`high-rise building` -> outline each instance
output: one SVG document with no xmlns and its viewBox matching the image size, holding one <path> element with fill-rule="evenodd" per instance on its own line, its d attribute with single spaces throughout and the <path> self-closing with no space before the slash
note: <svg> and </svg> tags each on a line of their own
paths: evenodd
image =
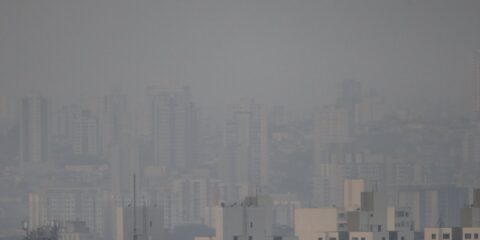
<svg viewBox="0 0 480 240">
<path fill-rule="evenodd" d="M 53 222 L 84 221 L 86 225 L 96 236 L 103 237 L 107 237 L 113 234 L 112 226 L 113 204 L 111 196 L 108 192 L 104 192 L 100 190 L 89 188 L 50 188 L 52 189 L 41 190 L 37 192 L 33 192 L 29 194 L 29 228 L 33 229 Z"/>
<path fill-rule="evenodd" d="M 169 182 L 163 181 L 164 184 L 160 184 L 148 189 L 151 196 L 152 202 L 157 204 L 164 209 L 164 222 L 167 229 L 172 229 L 181 225 L 190 224 L 204 224 L 214 228 L 215 224 L 214 214 L 212 211 L 214 207 L 218 206 L 222 203 L 229 202 L 235 202 L 248 196 L 248 191 L 247 186 L 230 184 L 227 184 L 217 179 L 211 179 L 188 174 Z"/>
<path fill-rule="evenodd" d="M 47 221 L 46 217 L 45 200 L 42 195 L 42 199 L 40 198 L 41 194 L 33 192 L 29 194 L 29 199 L 28 218 L 29 216 L 28 227 L 31 229 L 35 229 L 43 225 Z"/>
<path fill-rule="evenodd" d="M 120 141 L 125 138 L 125 136 L 129 134 L 128 129 L 129 131 L 129 115 L 127 105 L 127 97 L 124 93 L 117 92 L 112 93 L 112 94 L 105 96 L 103 108 L 102 123 L 102 140 L 103 144 L 102 148 L 108 153 L 108 151 L 112 146 L 120 144 Z"/>
<path fill-rule="evenodd" d="M 171 193 L 170 213 L 171 225 L 173 227 L 179 226 L 185 224 L 202 224 L 205 207 L 207 207 L 207 187 L 208 181 L 205 179 L 194 179 L 190 177 L 176 179 L 172 182 Z"/>
<path fill-rule="evenodd" d="M 117 196 L 123 196 L 130 193 L 131 189 L 131 182 L 133 175 L 139 171 L 138 154 L 138 148 L 132 136 L 132 119 L 127 106 L 127 96 L 124 94 L 119 92 L 115 92 L 105 97 L 104 108 L 101 122 L 102 124 L 102 150 L 105 158 L 109 161 L 111 177 L 112 191 Z"/>
<path fill-rule="evenodd" d="M 72 145 L 72 137 L 73 123 L 75 119 L 75 116 L 79 114 L 80 110 L 80 106 L 76 105 L 69 106 L 65 105 L 60 108 L 55 110 L 52 114 L 51 135 L 52 139 L 52 143 L 57 146 L 62 146 L 70 150 Z"/>
<path fill-rule="evenodd" d="M 313 198 L 312 202 L 315 207 L 329 207 L 341 203 L 340 195 L 342 195 L 343 180 L 344 176 L 342 167 L 338 164 L 345 162 L 348 144 L 351 138 L 352 126 L 349 120 L 349 111 L 345 108 L 339 108 L 332 106 L 325 106 L 314 114 L 314 145 Z"/>
<path fill-rule="evenodd" d="M 77 116 L 72 125 L 73 149 L 73 153 L 77 154 L 96 155 L 100 153 L 99 132 L 99 121 L 97 117 L 93 115 L 90 111 L 85 110 L 80 113 L 80 116 Z"/>
<path fill-rule="evenodd" d="M 225 167 L 222 172 L 225 178 L 228 182 L 235 183 L 246 184 L 253 188 L 258 186 L 268 184 L 269 157 L 268 156 L 268 132 L 266 115 L 261 105 L 256 103 L 253 100 L 244 104 L 238 104 L 231 106 L 227 117 L 225 137 L 225 148 L 226 158 Z"/>
<path fill-rule="evenodd" d="M 345 155 L 345 148 L 351 137 L 352 127 L 349 121 L 349 115 L 347 110 L 342 108 L 328 107 L 324 107 L 314 115 L 314 138 L 315 150 L 314 155 L 316 164 L 321 163 L 343 162 Z"/>
<path fill-rule="evenodd" d="M 314 144 L 313 199 L 312 204 L 317 207 L 329 207 L 333 205 L 343 204 L 343 180 L 346 178 L 360 178 L 371 181 L 379 182 L 383 182 L 384 176 L 383 166 L 378 165 L 384 160 L 373 155 L 368 151 L 360 146 L 355 140 L 368 124 L 379 120 L 385 115 L 386 109 L 383 99 L 377 95 L 374 89 L 364 92 L 360 82 L 352 80 L 345 80 L 339 86 L 336 104 L 330 106 L 326 106 L 320 109 L 315 113 L 313 122 L 314 128 Z"/>
<path fill-rule="evenodd" d="M 151 108 L 151 118 L 154 152 L 154 158 L 157 165 L 167 167 L 181 168 L 188 167 L 195 164 L 195 158 L 198 157 L 196 153 L 197 147 L 196 143 L 198 129 L 197 124 L 196 110 L 191 98 L 190 90 L 187 86 L 181 89 L 164 89 L 151 94 L 152 99 Z"/>
<path fill-rule="evenodd" d="M 345 185 L 344 181 L 347 179 L 364 179 L 364 181 L 369 182 L 368 186 L 375 186 L 375 189 L 383 187 L 380 183 L 384 183 L 383 170 L 380 164 L 372 163 L 322 163 L 317 165 L 316 171 L 313 180 L 313 196 L 314 198 L 312 202 L 315 207 L 345 206 L 346 209 L 350 208 L 354 208 L 354 205 L 358 205 L 358 199 L 356 200 L 350 199 L 351 189 L 352 187 L 356 188 L 356 186 Z M 348 204 L 344 201 L 351 201 Z"/>
<path fill-rule="evenodd" d="M 360 127 L 366 124 L 381 120 L 387 113 L 387 109 L 384 98 L 381 96 L 379 96 L 374 88 L 372 88 L 364 94 L 360 100 L 355 106 L 355 112 L 354 117 L 355 121 L 354 123 L 356 127 Z"/>
<path fill-rule="evenodd" d="M 389 189 L 394 194 L 395 206 L 402 207 L 407 207 L 411 209 L 411 212 L 415 230 L 420 230 L 426 227 L 453 226 L 458 226 L 460 222 L 460 210 L 468 201 L 468 192 L 466 188 L 462 188 L 450 185 L 429 185 L 425 186 L 399 186 Z"/>
<path fill-rule="evenodd" d="M 21 103 L 20 126 L 20 159 L 22 163 L 37 162 L 44 162 L 49 159 L 50 141 L 50 134 L 49 129 L 50 119 L 50 108 L 49 99 L 39 96 L 37 97 L 29 97 L 22 99 Z"/>
<path fill-rule="evenodd" d="M 14 110 L 11 105 L 12 103 L 11 99 L 6 96 L 0 96 L 0 124 L 8 123 L 14 120 L 14 115 L 15 117 Z"/>
</svg>

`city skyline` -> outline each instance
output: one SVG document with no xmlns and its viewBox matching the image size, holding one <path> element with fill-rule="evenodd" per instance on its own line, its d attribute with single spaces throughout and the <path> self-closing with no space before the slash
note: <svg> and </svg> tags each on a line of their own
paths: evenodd
<svg viewBox="0 0 480 240">
<path fill-rule="evenodd" d="M 480 240 L 480 0 L 80 0 L 0 0 L 0 240 L 449 240 Z"/>
</svg>

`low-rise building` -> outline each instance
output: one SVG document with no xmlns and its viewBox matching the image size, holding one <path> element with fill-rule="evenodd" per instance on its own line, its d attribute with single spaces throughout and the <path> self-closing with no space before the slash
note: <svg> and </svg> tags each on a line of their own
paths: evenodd
<svg viewBox="0 0 480 240">
<path fill-rule="evenodd" d="M 135 215 L 133 206 L 117 207 L 116 216 L 116 240 L 127 240 L 132 238 L 136 233 L 139 240 L 165 240 L 164 217 L 162 208 L 157 206 L 138 206 L 137 205 Z"/>
<path fill-rule="evenodd" d="M 467 207 L 462 208 L 460 214 L 460 226 L 465 227 L 480 227 L 480 189 L 475 189 L 473 192 L 473 204 Z"/>
<path fill-rule="evenodd" d="M 254 197 L 248 197 L 241 202 L 228 205 L 222 204 L 218 212 L 217 210 L 216 223 L 216 240 L 270 240 L 273 238 L 272 231 L 273 222 L 272 221 L 272 203 L 270 198 L 266 196 L 256 196 Z"/>
<path fill-rule="evenodd" d="M 462 239 L 460 240 L 479 240 L 480 238 L 480 227 L 463 227 L 462 230 Z"/>
<path fill-rule="evenodd" d="M 328 240 L 332 238 L 339 239 L 338 232 L 345 231 L 347 226 L 347 222 L 346 212 L 340 209 L 336 208 L 300 208 L 295 210 L 295 225 L 294 223 L 295 235 L 301 240 L 318 240 L 322 237 L 322 240 Z"/>
<path fill-rule="evenodd" d="M 462 228 L 456 227 L 442 227 L 440 228 L 425 228 L 424 231 L 424 240 L 460 240 L 463 238 L 462 235 Z"/>
</svg>

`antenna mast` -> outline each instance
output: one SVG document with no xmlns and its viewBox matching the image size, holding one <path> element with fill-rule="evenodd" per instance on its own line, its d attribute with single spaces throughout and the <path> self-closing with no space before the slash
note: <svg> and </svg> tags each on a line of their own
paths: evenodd
<svg viewBox="0 0 480 240">
<path fill-rule="evenodd" d="M 147 203 L 144 195 L 143 198 L 143 229 L 144 239 L 146 240 L 148 239 L 147 228 Z"/>
<path fill-rule="evenodd" d="M 134 173 L 133 178 L 133 240 L 137 240 L 138 238 L 136 226 L 136 177 Z"/>
</svg>

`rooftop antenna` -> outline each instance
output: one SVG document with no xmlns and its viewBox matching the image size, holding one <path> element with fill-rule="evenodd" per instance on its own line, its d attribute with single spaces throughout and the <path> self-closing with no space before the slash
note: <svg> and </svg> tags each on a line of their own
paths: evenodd
<svg viewBox="0 0 480 240">
<path fill-rule="evenodd" d="M 143 229 L 144 239 L 147 239 L 147 209 L 147 205 L 146 200 L 144 195 L 143 198 L 143 213 L 142 211 L 143 217 Z"/>
<path fill-rule="evenodd" d="M 444 227 L 444 223 L 442 218 L 441 215 L 438 219 L 438 223 L 437 223 L 439 228 L 443 228 Z"/>
<path fill-rule="evenodd" d="M 134 173 L 133 178 L 133 240 L 137 240 L 138 238 L 136 226 L 136 177 Z"/>
<path fill-rule="evenodd" d="M 444 225 L 443 222 L 441 215 L 438 220 L 439 235 L 439 239 L 440 237 L 443 238 L 443 229 Z"/>
</svg>

